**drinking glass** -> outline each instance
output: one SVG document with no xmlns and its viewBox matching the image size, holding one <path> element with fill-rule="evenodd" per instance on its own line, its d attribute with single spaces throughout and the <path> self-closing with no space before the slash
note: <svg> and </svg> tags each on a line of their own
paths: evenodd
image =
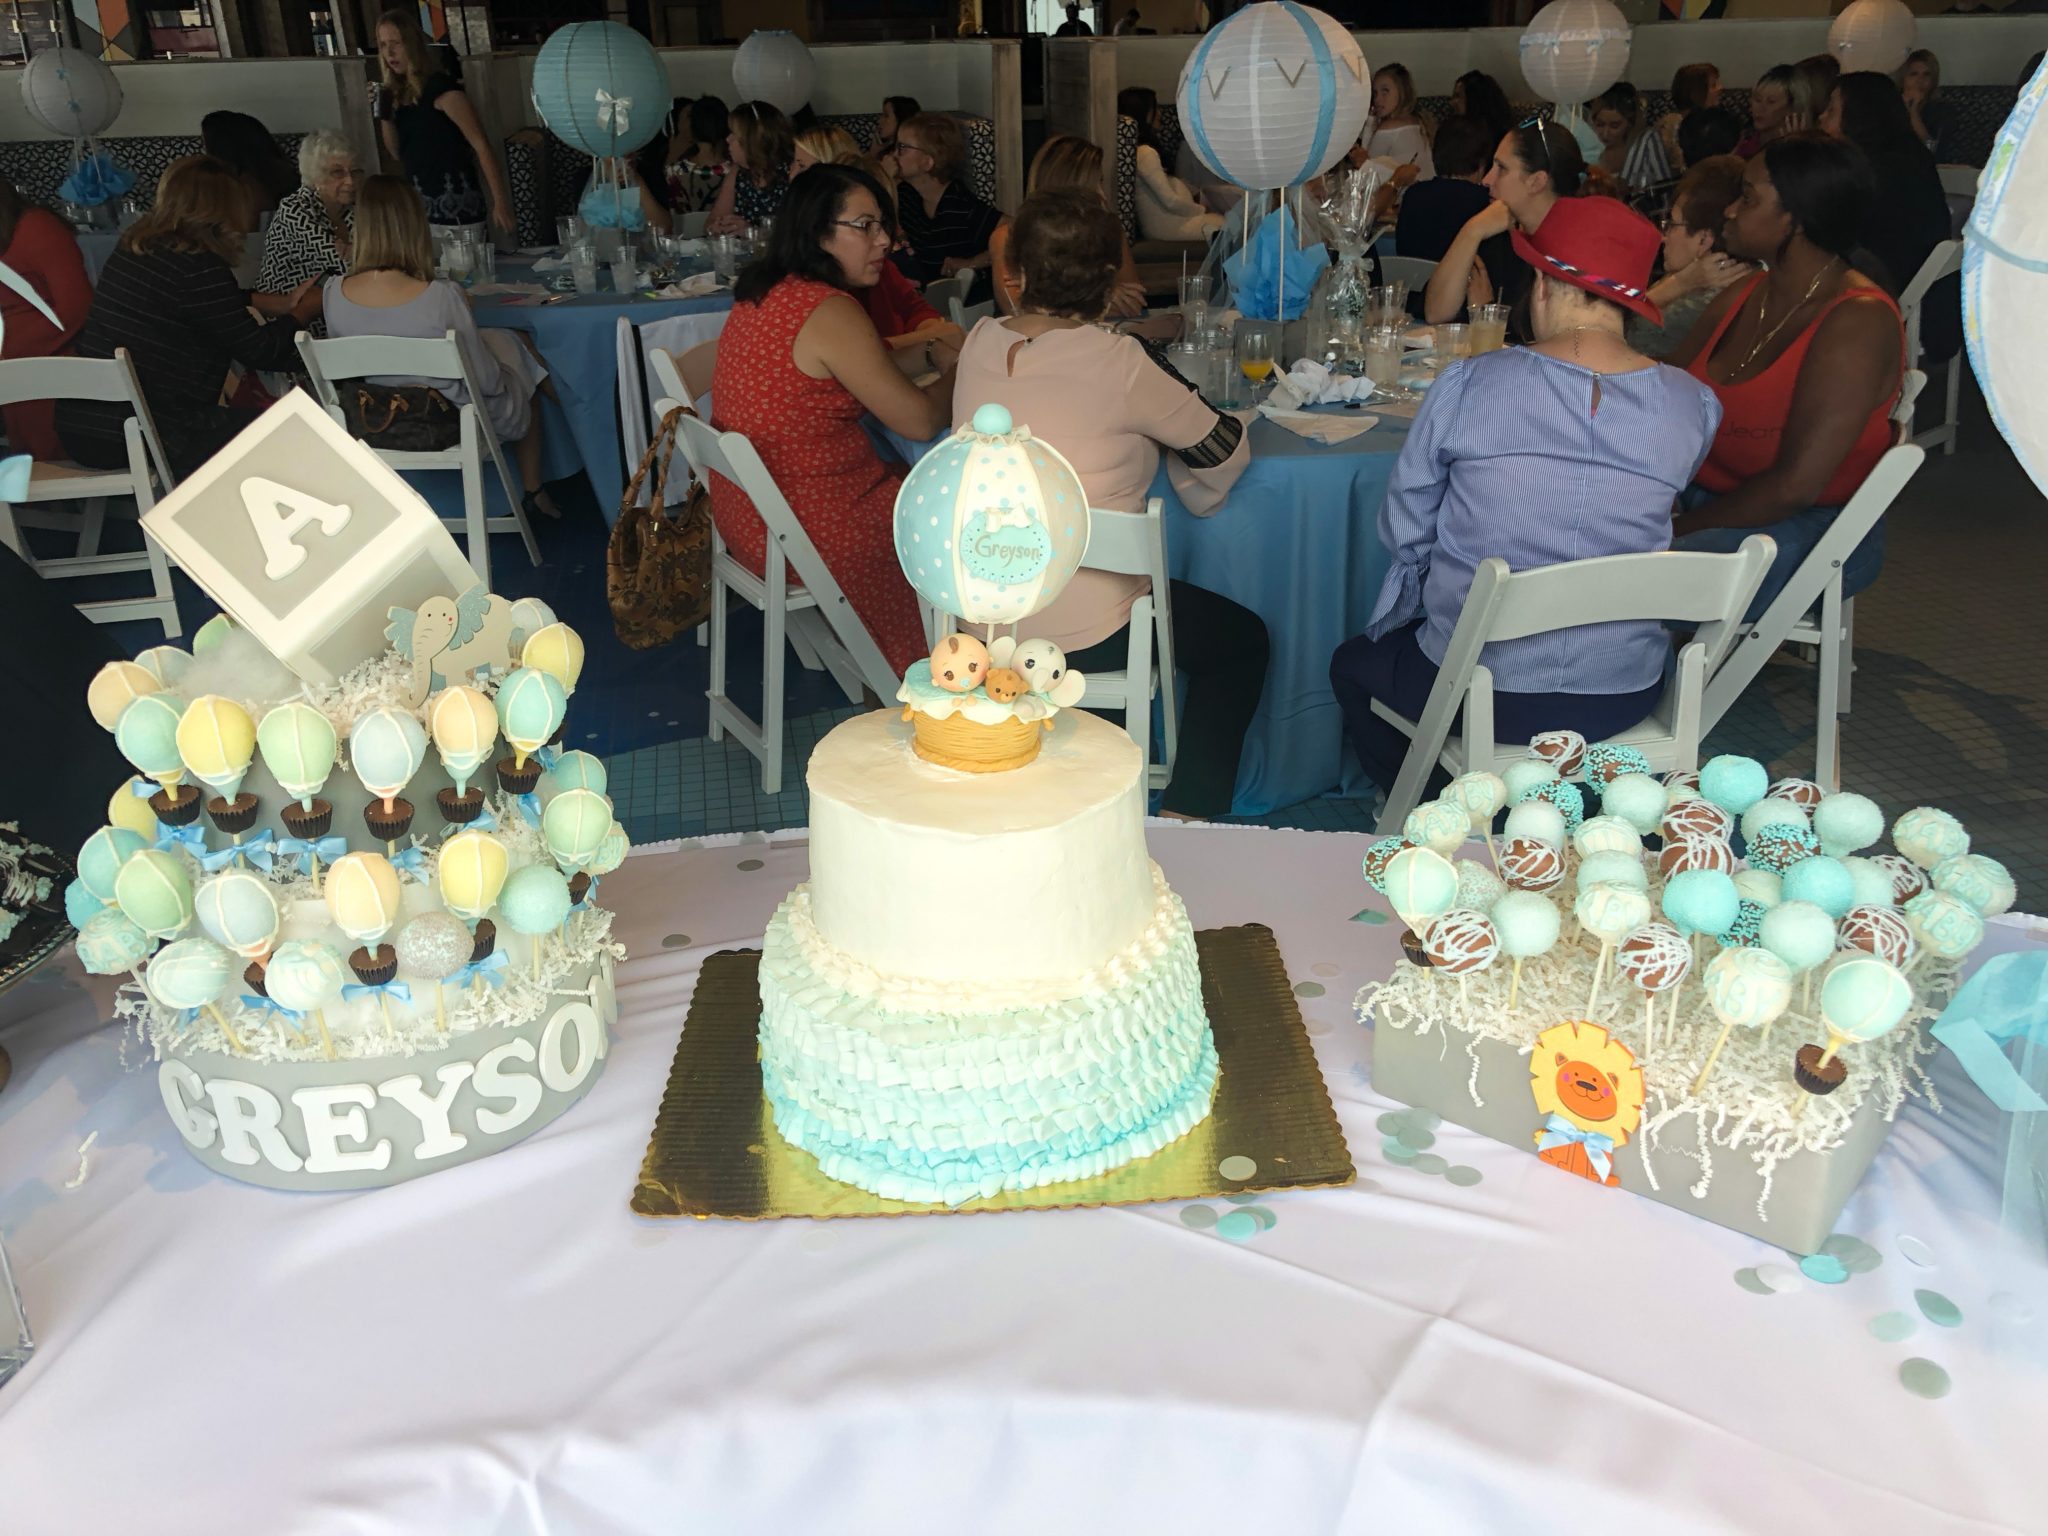
<svg viewBox="0 0 2048 1536">
<path fill-rule="evenodd" d="M 641 285 L 633 251 L 629 246 L 622 249 L 620 254 L 611 264 L 611 270 L 614 292 L 623 298 L 633 295 Z"/>
<path fill-rule="evenodd" d="M 1471 349 L 1474 356 L 1502 348 L 1505 343 L 1510 306 L 1503 304 L 1490 304 L 1475 307 L 1470 314 Z"/>
<path fill-rule="evenodd" d="M 452 239 L 443 247 L 442 264 L 449 278 L 465 286 L 471 284 L 473 273 L 473 250 L 465 240 Z"/>
<path fill-rule="evenodd" d="M 569 247 L 567 255 L 577 293 L 591 293 L 597 291 L 597 274 L 598 264 L 594 243 L 582 239 Z"/>
<path fill-rule="evenodd" d="M 495 244 L 486 240 L 478 243 L 473 254 L 473 273 L 476 281 L 480 283 L 494 283 L 496 279 L 496 266 L 497 250 Z"/>
<path fill-rule="evenodd" d="M 1205 274 L 1182 276 L 1180 283 L 1180 306 L 1183 317 L 1183 334 L 1192 335 L 1206 329 L 1211 291 L 1211 278 Z"/>
<path fill-rule="evenodd" d="M 1374 327 L 1366 334 L 1364 346 L 1365 374 L 1375 385 L 1391 388 L 1398 384 L 1401 369 L 1403 349 L 1400 330 L 1391 326 Z"/>
<path fill-rule="evenodd" d="M 578 216 L 557 217 L 558 242 L 566 253 L 569 247 L 579 243 L 586 231 L 584 221 Z"/>
<path fill-rule="evenodd" d="M 717 235 L 711 239 L 713 268 L 720 283 L 730 285 L 734 280 L 741 256 L 741 237 L 732 235 Z"/>
<path fill-rule="evenodd" d="M 1409 285 L 1404 281 L 1389 281 L 1383 288 L 1386 315 L 1381 324 L 1398 328 L 1404 327 L 1408 320 L 1407 303 L 1409 296 Z"/>
<path fill-rule="evenodd" d="M 1251 386 L 1253 404 L 1257 403 L 1260 389 L 1273 373 L 1275 362 L 1274 334 L 1272 330 L 1260 324 L 1249 324 L 1237 336 L 1236 351 L 1238 370 Z"/>
<path fill-rule="evenodd" d="M 1434 327 L 1436 353 L 1441 360 L 1448 361 L 1471 356 L 1473 350 L 1470 324 L 1456 323 L 1452 324 L 1440 324 Z"/>
</svg>

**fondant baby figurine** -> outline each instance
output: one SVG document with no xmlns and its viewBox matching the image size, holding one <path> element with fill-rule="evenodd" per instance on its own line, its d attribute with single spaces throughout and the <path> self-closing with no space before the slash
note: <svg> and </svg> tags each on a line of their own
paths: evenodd
<svg viewBox="0 0 2048 1536">
<path fill-rule="evenodd" d="M 931 679 L 937 686 L 950 692 L 963 693 L 971 691 L 983 683 L 989 669 L 989 652 L 982 642 L 967 634 L 955 633 L 943 637 L 934 648 L 930 662 Z"/>
</svg>

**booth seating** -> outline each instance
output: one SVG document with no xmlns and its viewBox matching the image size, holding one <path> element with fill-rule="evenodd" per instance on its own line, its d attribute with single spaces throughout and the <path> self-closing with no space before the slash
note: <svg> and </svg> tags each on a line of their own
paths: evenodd
<svg viewBox="0 0 2048 1536">
<path fill-rule="evenodd" d="M 74 167 L 70 140 L 44 138 L 24 141 L 0 141 L 0 174 L 4 174 L 28 201 L 55 208 L 60 204 L 58 189 Z M 136 177 L 131 195 L 144 208 L 153 204 L 157 184 L 166 168 L 176 159 L 201 152 L 202 142 L 196 132 L 189 135 L 168 135 L 100 138 L 94 141 L 97 148 L 109 154 Z M 273 134 L 286 156 L 295 161 L 303 133 Z"/>
</svg>

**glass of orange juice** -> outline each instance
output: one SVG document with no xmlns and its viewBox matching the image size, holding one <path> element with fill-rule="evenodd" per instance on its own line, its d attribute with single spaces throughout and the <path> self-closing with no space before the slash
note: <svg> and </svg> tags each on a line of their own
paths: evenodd
<svg viewBox="0 0 2048 1536">
<path fill-rule="evenodd" d="M 1275 365 L 1275 337 L 1273 329 L 1263 324 L 1252 323 L 1241 327 L 1236 342 L 1236 354 L 1239 371 L 1252 387 L 1252 403 L 1256 404 L 1261 387 L 1271 378 Z"/>
</svg>

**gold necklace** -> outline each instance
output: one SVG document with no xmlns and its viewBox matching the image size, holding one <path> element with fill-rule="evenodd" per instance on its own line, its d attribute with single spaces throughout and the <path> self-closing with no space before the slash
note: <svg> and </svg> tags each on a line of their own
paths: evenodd
<svg viewBox="0 0 2048 1536">
<path fill-rule="evenodd" d="M 1775 337 L 1806 302 L 1810 300 L 1839 257 L 1831 257 L 1818 272 L 1803 295 L 1787 312 L 1776 325 L 1760 337 L 1738 367 L 1738 371 L 1747 368 L 1762 349 Z M 1759 305 L 1758 326 L 1762 328 L 1766 313 L 1766 291 L 1768 284 L 1767 280 L 1759 286 Z"/>
</svg>

